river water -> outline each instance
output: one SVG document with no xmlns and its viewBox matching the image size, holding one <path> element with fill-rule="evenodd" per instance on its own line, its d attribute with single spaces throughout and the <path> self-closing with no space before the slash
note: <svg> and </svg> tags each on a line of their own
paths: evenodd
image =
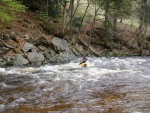
<svg viewBox="0 0 150 113">
<path fill-rule="evenodd" d="M 88 58 L 90 63 L 88 67 L 84 68 L 80 67 L 79 63 L 81 59 L 77 59 L 69 63 L 57 65 L 45 65 L 38 67 L 12 67 L 0 68 L 0 113 L 150 113 L 150 57 L 138 57 L 116 58 L 107 58 L 103 57 L 101 58 Z"/>
</svg>

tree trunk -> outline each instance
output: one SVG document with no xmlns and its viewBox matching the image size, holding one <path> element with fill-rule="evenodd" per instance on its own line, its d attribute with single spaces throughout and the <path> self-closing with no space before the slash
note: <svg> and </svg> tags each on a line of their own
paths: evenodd
<svg viewBox="0 0 150 113">
<path fill-rule="evenodd" d="M 116 38 L 117 32 L 117 20 L 118 16 L 117 15 L 117 11 L 114 15 L 113 26 L 113 38 Z"/>
<path fill-rule="evenodd" d="M 67 2 L 64 2 L 63 8 L 63 12 L 62 25 L 62 33 L 64 33 L 64 30 L 66 22 L 66 12 L 67 6 Z"/>
<path fill-rule="evenodd" d="M 131 27 L 133 27 L 133 16 L 131 19 Z"/>
<path fill-rule="evenodd" d="M 148 0 L 144 0 L 143 3 L 144 1 L 144 18 L 143 16 L 144 24 L 144 30 L 143 35 L 141 41 L 140 54 L 143 55 L 143 51 L 144 41 L 146 36 L 148 24 L 148 17 L 146 17 L 147 13 L 146 14 L 147 8 L 148 3 L 147 5 Z"/>
<path fill-rule="evenodd" d="M 84 14 L 81 21 L 80 26 L 79 24 L 78 35 L 75 43 L 75 45 L 80 37 L 81 26 L 82 26 L 84 19 L 87 13 L 88 9 L 90 5 L 90 1 L 88 1 L 88 5 L 87 6 Z"/>
<path fill-rule="evenodd" d="M 49 0 L 47 0 L 47 16 L 49 16 Z"/>
<path fill-rule="evenodd" d="M 138 34 L 138 47 L 141 47 L 141 36 L 143 29 L 143 18 L 141 14 L 140 19 L 140 21 Z"/>
<path fill-rule="evenodd" d="M 93 31 L 96 18 L 98 10 L 101 8 L 99 6 L 96 10 L 95 8 L 95 12 L 93 20 L 91 29 L 89 38 L 88 42 L 88 46 L 87 53 L 88 53 L 91 41 Z"/>
<path fill-rule="evenodd" d="M 138 36 L 138 47 L 141 47 L 141 38 L 143 37 L 141 37 L 144 27 L 144 23 L 146 14 L 146 10 L 147 0 L 142 0 L 141 3 L 142 1 L 140 8 L 141 6 L 140 19 L 139 29 Z"/>
<path fill-rule="evenodd" d="M 73 25 L 74 14 L 73 16 L 74 8 L 74 0 L 69 1 L 72 3 L 70 3 L 71 7 L 71 13 L 70 26 L 69 38 L 72 39 L 72 35 Z"/>
<path fill-rule="evenodd" d="M 147 31 L 148 23 L 146 23 L 144 31 L 142 40 L 141 41 L 140 54 L 141 55 L 143 55 L 143 51 L 144 41 L 145 40 Z"/>
<path fill-rule="evenodd" d="M 134 2 L 135 1 L 131 0 L 131 8 L 132 6 L 131 12 L 134 12 L 134 8 L 135 10 L 134 6 L 135 8 Z M 132 13 L 131 18 L 131 28 L 133 26 L 134 14 L 135 13 Z"/>
<path fill-rule="evenodd" d="M 77 1 L 77 5 L 72 16 L 74 17 L 75 14 L 79 6 L 79 2 L 80 2 L 80 0 Z M 69 20 L 68 24 L 66 25 L 65 32 L 68 29 L 68 27 L 71 22 L 71 19 Z M 71 9 L 69 8 L 69 9 Z M 70 6 L 69 6 L 70 7 Z"/>
<path fill-rule="evenodd" d="M 121 0 L 117 1 L 119 0 L 115 0 L 114 3 L 116 10 L 115 12 L 114 10 L 114 14 L 113 25 L 113 38 L 116 38 L 117 34 L 117 19 L 118 19 L 121 8 L 122 4 L 123 1 Z M 121 17 L 121 21 L 122 23 L 122 19 Z"/>
<path fill-rule="evenodd" d="M 109 38 L 108 37 L 109 31 L 108 22 L 109 24 L 109 12 L 110 0 L 106 0 L 105 3 L 105 39 Z"/>
<path fill-rule="evenodd" d="M 123 18 L 121 16 L 120 21 L 120 23 L 123 23 Z"/>
</svg>

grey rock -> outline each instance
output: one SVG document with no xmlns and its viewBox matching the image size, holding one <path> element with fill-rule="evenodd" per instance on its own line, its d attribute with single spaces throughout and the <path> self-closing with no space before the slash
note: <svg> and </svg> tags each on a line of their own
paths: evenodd
<svg viewBox="0 0 150 113">
<path fill-rule="evenodd" d="M 0 60 L 0 65 L 13 65 L 13 62 L 15 58 L 15 56 L 13 56 L 3 55 L 1 59 Z"/>
<path fill-rule="evenodd" d="M 7 64 L 7 61 L 3 59 L 0 59 L 0 66 L 3 66 Z"/>
<path fill-rule="evenodd" d="M 15 38 L 16 36 L 16 32 L 15 31 L 11 31 L 10 34 L 10 38 Z"/>
<path fill-rule="evenodd" d="M 9 39 L 9 35 L 10 34 L 6 33 L 2 35 L 2 39 L 4 40 L 5 38 L 6 40 Z"/>
<path fill-rule="evenodd" d="M 45 59 L 45 58 L 42 52 L 38 52 L 35 51 L 27 53 L 28 60 L 30 61 L 32 65 L 38 65 L 42 64 L 42 63 Z"/>
<path fill-rule="evenodd" d="M 43 52 L 45 57 L 47 60 L 50 59 L 51 59 L 51 54 L 49 52 L 45 51 Z"/>
<path fill-rule="evenodd" d="M 27 34 L 22 37 L 26 40 L 29 40 L 29 36 Z"/>
<path fill-rule="evenodd" d="M 70 61 L 74 59 L 75 57 L 72 53 L 68 52 L 61 52 L 60 54 L 56 54 L 49 56 L 49 62 L 58 63 L 62 63 Z"/>
<path fill-rule="evenodd" d="M 33 44 L 26 42 L 23 48 L 21 49 L 25 52 L 27 52 L 31 49 L 32 50 L 36 50 L 36 48 Z"/>
<path fill-rule="evenodd" d="M 22 66 L 20 65 L 25 65 L 29 64 L 29 61 L 22 56 L 21 54 L 17 54 L 14 59 L 13 65 Z"/>
<path fill-rule="evenodd" d="M 64 51 L 69 51 L 69 47 L 67 41 L 66 40 L 55 37 L 55 39 L 54 37 L 51 41 L 52 44 L 55 48 L 55 50 Z"/>
</svg>

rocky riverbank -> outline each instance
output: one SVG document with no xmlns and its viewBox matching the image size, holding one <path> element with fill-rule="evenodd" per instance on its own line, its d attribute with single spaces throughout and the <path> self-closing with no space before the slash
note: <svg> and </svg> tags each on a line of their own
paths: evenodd
<svg viewBox="0 0 150 113">
<path fill-rule="evenodd" d="M 75 58 L 84 56 L 86 52 L 88 44 L 90 25 L 85 26 L 85 29 L 83 26 L 82 32 L 84 32 L 80 35 L 80 39 L 79 41 L 75 46 L 71 46 L 67 40 L 69 36 L 70 35 L 66 34 L 62 37 L 59 33 L 61 32 L 59 24 L 56 23 L 52 28 L 52 26 L 48 26 L 41 22 L 35 13 L 29 12 L 24 14 L 23 14 L 21 18 L 14 24 L 6 27 L 6 28 L 0 30 L 0 66 L 13 65 L 13 66 L 36 65 L 40 65 L 48 63 L 61 63 L 68 62 Z M 114 39 L 113 47 L 111 48 L 106 46 L 103 40 L 104 30 L 101 26 L 102 25 L 96 25 L 94 29 L 91 41 L 91 44 L 88 51 L 90 56 L 129 56 L 139 55 L 139 51 L 140 49 L 137 45 L 136 35 L 133 34 L 137 31 L 134 27 L 130 27 L 125 25 L 119 24 L 118 34 L 118 38 Z M 143 49 L 143 55 L 150 55 L 150 33 L 148 32 L 145 39 Z M 74 34 L 74 36 L 76 37 L 77 34 Z M 124 27 L 127 27 L 125 31 Z M 76 32 L 75 29 L 74 32 Z"/>
<path fill-rule="evenodd" d="M 35 39 L 33 40 L 30 39 L 32 38 L 27 35 L 17 35 L 16 31 L 12 30 L 13 31 L 8 30 L 10 31 L 2 35 L 1 40 L 1 47 L 0 51 L 1 55 L 0 61 L 0 65 L 39 65 L 47 63 L 61 63 L 69 61 L 75 58 L 76 57 L 72 51 L 71 50 L 66 40 L 58 38 L 59 37 L 49 36 L 44 35 L 37 37 L 31 37 Z"/>
<path fill-rule="evenodd" d="M 45 32 L 44 28 L 42 27 L 43 23 L 38 22 L 36 15 L 32 12 L 29 16 L 29 13 L 23 14 L 23 18 L 21 18 L 17 21 L 15 25 L 11 26 L 8 27 L 2 30 L 1 28 L 0 33 L 0 64 L 1 66 L 10 65 L 20 66 L 25 65 L 39 65 L 47 63 L 61 63 L 69 61 L 75 58 L 76 57 L 75 55 L 69 46 L 68 42 L 66 40 L 56 37 Z"/>
</svg>

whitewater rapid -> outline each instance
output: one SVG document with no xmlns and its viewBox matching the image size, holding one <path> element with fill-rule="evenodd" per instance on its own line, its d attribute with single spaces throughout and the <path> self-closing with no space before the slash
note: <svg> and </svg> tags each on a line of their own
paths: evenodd
<svg viewBox="0 0 150 113">
<path fill-rule="evenodd" d="M 68 63 L 56 65 L 51 65 L 49 64 L 36 67 L 0 67 L 0 111 L 8 113 L 25 112 L 29 112 L 34 113 L 38 112 L 42 113 L 55 112 L 66 112 L 64 113 L 73 112 L 82 112 L 101 113 L 109 112 L 122 113 L 133 113 L 135 112 L 146 113 L 150 112 L 150 74 L 150 57 L 121 57 L 123 58 L 114 57 L 110 58 L 102 57 L 100 58 L 88 58 L 89 64 L 87 68 L 84 68 L 79 65 L 81 58 L 72 61 Z"/>
</svg>

